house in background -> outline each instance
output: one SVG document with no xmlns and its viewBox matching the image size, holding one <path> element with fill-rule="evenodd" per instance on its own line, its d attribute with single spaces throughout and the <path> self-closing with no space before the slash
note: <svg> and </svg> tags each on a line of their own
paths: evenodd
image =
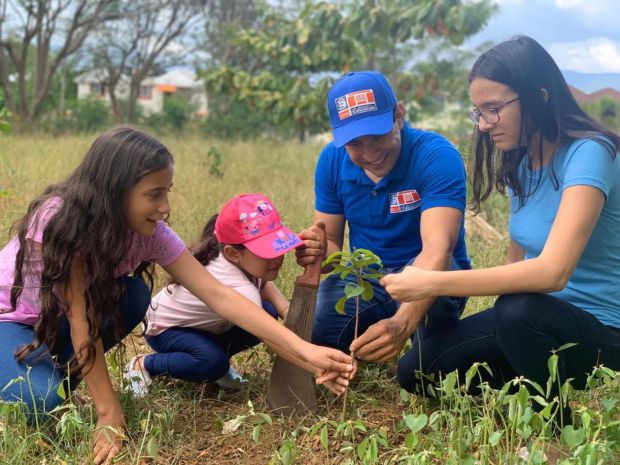
<svg viewBox="0 0 620 465">
<path fill-rule="evenodd" d="M 99 69 L 91 70 L 81 74 L 75 80 L 77 87 L 77 99 L 94 98 L 105 100 L 109 103 L 109 96 L 107 86 L 105 83 L 106 79 L 106 75 L 104 71 Z M 125 76 L 121 76 L 117 92 L 119 98 L 127 98 L 129 81 Z"/>
<path fill-rule="evenodd" d="M 206 117 L 208 113 L 207 95 L 204 84 L 201 80 L 197 80 L 195 73 L 190 70 L 183 70 L 179 69 L 167 72 L 161 75 L 147 78 L 142 82 L 139 91 L 138 101 L 145 114 L 161 113 L 164 108 L 164 103 L 167 98 L 174 98 L 187 101 L 194 106 L 194 117 Z M 76 79 L 78 99 L 89 98 L 101 99 L 109 103 L 110 99 L 107 87 L 105 83 L 106 77 L 104 70 L 91 70 L 81 75 Z M 129 80 L 128 76 L 122 76 L 117 87 L 117 97 L 127 99 L 129 92 Z"/>
</svg>

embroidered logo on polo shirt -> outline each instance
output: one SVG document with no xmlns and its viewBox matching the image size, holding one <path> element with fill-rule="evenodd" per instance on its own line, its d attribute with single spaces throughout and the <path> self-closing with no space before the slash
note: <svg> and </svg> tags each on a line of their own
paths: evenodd
<svg viewBox="0 0 620 465">
<path fill-rule="evenodd" d="M 336 107 L 338 111 L 339 119 L 342 120 L 358 114 L 374 111 L 377 111 L 377 106 L 375 100 L 374 94 L 372 89 L 368 89 L 369 90 L 356 91 L 337 98 L 335 101 Z"/>
<path fill-rule="evenodd" d="M 421 202 L 421 198 L 415 189 L 410 190 L 402 191 L 395 193 L 389 193 L 390 207 L 390 213 L 394 214 L 409 211 L 419 207 Z"/>
</svg>

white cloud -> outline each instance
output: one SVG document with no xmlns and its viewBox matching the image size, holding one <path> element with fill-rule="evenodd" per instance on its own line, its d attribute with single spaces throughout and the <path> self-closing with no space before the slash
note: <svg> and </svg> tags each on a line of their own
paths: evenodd
<svg viewBox="0 0 620 465">
<path fill-rule="evenodd" d="M 522 5 L 526 3 L 526 1 L 531 1 L 529 0 L 493 0 L 493 3 L 498 4 L 501 8 L 501 6 L 510 5 Z M 540 0 L 535 0 L 538 1 Z"/>
<path fill-rule="evenodd" d="M 554 3 L 560 8 L 571 8 L 580 7 L 588 3 L 590 3 L 584 0 L 554 0 Z"/>
<path fill-rule="evenodd" d="M 609 25 L 610 19 L 615 24 L 619 20 L 615 13 L 618 8 L 618 0 L 553 0 L 553 4 L 560 10 L 573 14 L 578 15 L 584 20 L 594 25 Z"/>
<path fill-rule="evenodd" d="M 548 50 L 558 64 L 561 69 L 567 69 L 582 72 L 592 73 L 615 72 L 620 72 L 620 42 L 615 42 L 606 38 L 594 38 L 581 42 L 555 42 L 551 44 Z"/>
<path fill-rule="evenodd" d="M 596 14 L 614 11 L 618 8 L 617 0 L 553 0 L 553 2 L 558 8 L 567 10 L 571 9 L 578 10 L 579 13 L 592 14 Z"/>
</svg>

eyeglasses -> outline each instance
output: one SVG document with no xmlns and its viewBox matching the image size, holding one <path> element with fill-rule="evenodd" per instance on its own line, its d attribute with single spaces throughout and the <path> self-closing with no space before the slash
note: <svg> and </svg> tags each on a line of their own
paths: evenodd
<svg viewBox="0 0 620 465">
<path fill-rule="evenodd" d="M 519 96 L 511 100 L 493 108 L 482 109 L 476 108 L 468 112 L 468 117 L 474 124 L 478 125 L 481 117 L 489 124 L 493 124 L 497 123 L 500 119 L 499 111 L 509 104 L 519 100 Z"/>
</svg>

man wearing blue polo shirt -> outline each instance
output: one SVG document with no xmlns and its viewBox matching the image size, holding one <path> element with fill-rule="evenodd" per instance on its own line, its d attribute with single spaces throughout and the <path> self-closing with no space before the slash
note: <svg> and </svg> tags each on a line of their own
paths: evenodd
<svg viewBox="0 0 620 465">
<path fill-rule="evenodd" d="M 348 223 L 350 249 L 367 248 L 382 258 L 385 273 L 398 270 L 410 262 L 425 269 L 444 270 L 452 268 L 470 269 L 464 239 L 463 216 L 466 199 L 465 172 L 461 157 L 453 145 L 440 135 L 415 129 L 404 122 L 405 111 L 385 77 L 376 71 L 351 72 L 338 80 L 330 90 L 327 102 L 334 140 L 322 150 L 315 173 L 315 221 L 326 223 L 327 255 L 342 248 Z M 354 340 L 355 304 L 352 299 L 347 301 L 344 316 L 335 311 L 335 304 L 344 294 L 344 285 L 353 280 L 351 276 L 342 280 L 336 274 L 322 281 L 318 296 L 312 339 L 315 343 L 352 351 L 362 360 L 384 362 L 399 354 L 407 340 L 418 327 L 422 338 L 448 327 L 460 318 L 466 300 L 447 297 L 401 304 L 392 300 L 378 282 L 374 283 L 374 298 L 369 302 L 362 302 L 359 326 L 360 336 Z M 297 251 L 297 261 L 301 266 L 314 262 L 321 253 L 315 226 L 300 233 L 306 247 Z"/>
</svg>

